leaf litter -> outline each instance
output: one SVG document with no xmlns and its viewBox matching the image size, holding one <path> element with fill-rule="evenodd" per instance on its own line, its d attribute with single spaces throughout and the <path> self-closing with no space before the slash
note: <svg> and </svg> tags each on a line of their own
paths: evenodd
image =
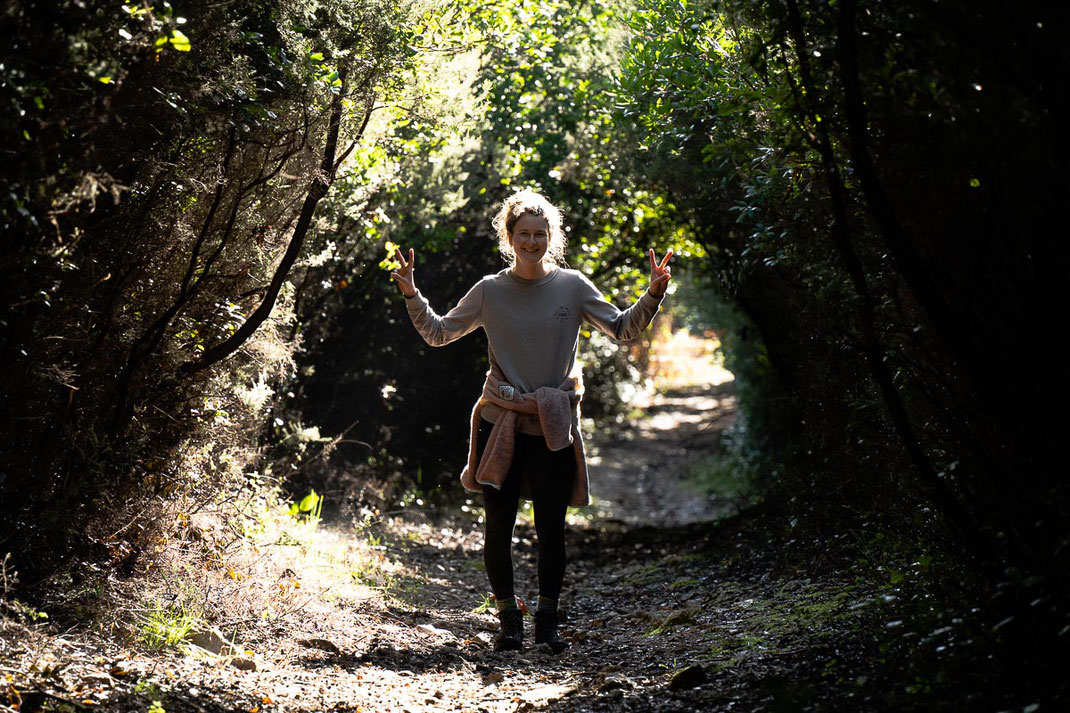
<svg viewBox="0 0 1070 713">
<path fill-rule="evenodd" d="M 733 404 L 725 388 L 681 390 L 652 405 L 638 435 L 620 433 L 593 440 L 593 459 L 600 462 L 594 512 L 570 517 L 568 570 L 562 600 L 562 635 L 572 646 L 557 657 L 531 643 L 533 622 L 527 618 L 528 643 L 522 652 L 497 653 L 491 648 L 498 621 L 484 605 L 488 587 L 481 563 L 482 536 L 477 507 L 464 512 L 411 512 L 356 529 L 320 524 L 313 536 L 229 556 L 224 583 L 248 605 L 262 608 L 259 618 L 207 608 L 194 633 L 175 646 L 152 650 L 130 639 L 130 627 L 107 630 L 76 624 L 67 631 L 9 616 L 1 620 L 0 663 L 5 678 L 0 703 L 15 710 L 76 709 L 195 711 L 336 711 L 390 713 L 429 711 L 492 713 L 522 711 L 671 711 L 757 709 L 810 698 L 833 669 L 842 696 L 854 692 L 833 661 L 866 656 L 866 642 L 855 634 L 869 610 L 851 605 L 874 594 L 844 584 L 834 571 L 803 573 L 779 565 L 754 508 L 737 515 L 738 503 L 698 498 L 680 475 L 711 450 L 710 438 L 729 421 Z M 534 531 L 529 518 L 519 518 L 513 555 L 519 594 L 535 599 Z M 213 528 L 208 524 L 195 530 L 202 541 Z"/>
</svg>

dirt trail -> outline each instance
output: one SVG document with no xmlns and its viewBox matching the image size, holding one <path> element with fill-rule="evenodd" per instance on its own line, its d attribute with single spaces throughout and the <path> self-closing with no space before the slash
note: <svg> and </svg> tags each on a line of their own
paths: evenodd
<svg viewBox="0 0 1070 713">
<path fill-rule="evenodd" d="M 725 506 L 696 496 L 679 477 L 693 460 L 709 453 L 734 408 L 729 384 L 661 393 L 646 404 L 646 418 L 627 433 L 591 441 L 597 504 L 590 512 L 575 511 L 570 528 L 570 562 L 563 600 L 567 622 L 562 633 L 573 644 L 568 652 L 556 657 L 532 645 L 520 653 L 494 653 L 490 646 L 498 623 L 490 612 L 474 613 L 488 589 L 481 561 L 482 535 L 477 518 L 444 520 L 402 519 L 381 529 L 385 557 L 404 565 L 404 575 L 395 581 L 385 601 L 352 608 L 343 606 L 295 639 L 331 641 L 337 652 L 291 646 L 285 668 L 247 673 L 242 686 L 268 695 L 273 702 L 293 710 L 514 712 L 534 709 L 557 710 L 583 699 L 613 709 L 633 692 L 662 687 L 682 661 L 679 655 L 698 646 L 694 631 L 707 597 L 700 581 L 687 573 L 697 556 L 686 533 L 662 528 L 716 518 Z M 529 518 L 519 518 L 514 555 L 518 593 L 530 601 L 537 590 L 534 532 Z"/>
<path fill-rule="evenodd" d="M 717 383 L 675 388 L 657 392 L 640 403 L 645 417 L 624 431 L 593 439 L 590 459 L 594 474 L 592 484 L 594 502 L 588 513 L 594 526 L 612 521 L 634 526 L 654 524 L 667 527 L 714 520 L 733 510 L 733 504 L 699 494 L 687 481 L 689 466 L 716 451 L 722 431 L 733 423 L 736 407 L 732 383 L 717 371 Z"/>
<path fill-rule="evenodd" d="M 292 609 L 244 627 L 236 649 L 213 654 L 189 645 L 155 654 L 119 645 L 109 637 L 46 635 L 2 651 L 12 670 L 36 670 L 32 682 L 22 681 L 22 711 L 60 704 L 76 709 L 144 710 L 155 700 L 163 711 L 359 711 L 368 713 L 566 711 L 645 711 L 752 710 L 768 704 L 790 710 L 813 692 L 792 680 L 813 678 L 835 668 L 836 657 L 826 653 L 835 633 L 820 632 L 855 605 L 834 582 L 786 576 L 776 579 L 760 563 L 760 545 L 742 530 L 723 530 L 708 523 L 731 509 L 725 503 L 696 496 L 681 479 L 692 463 L 713 451 L 720 431 L 731 422 L 734 405 L 730 383 L 667 391 L 645 404 L 645 418 L 629 432 L 591 442 L 596 506 L 570 519 L 568 572 L 563 597 L 563 635 L 572 647 L 558 657 L 530 644 L 523 652 L 495 653 L 490 646 L 498 624 L 491 612 L 478 610 L 489 587 L 482 569 L 479 509 L 450 515 L 417 512 L 356 533 L 320 528 L 312 543 L 279 545 L 260 557 L 261 581 L 276 577 Z M 536 591 L 533 528 L 523 516 L 516 531 L 514 553 L 518 594 L 532 599 Z M 350 559 L 346 542 L 364 541 L 361 558 Z"/>
</svg>

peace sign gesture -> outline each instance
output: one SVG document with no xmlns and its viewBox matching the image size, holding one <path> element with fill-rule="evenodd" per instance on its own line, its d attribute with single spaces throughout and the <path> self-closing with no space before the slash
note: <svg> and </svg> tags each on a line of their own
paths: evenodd
<svg viewBox="0 0 1070 713">
<path fill-rule="evenodd" d="M 403 295 L 407 298 L 415 297 L 416 291 L 414 280 L 414 265 L 415 261 L 413 249 L 409 249 L 408 261 L 406 260 L 399 247 L 396 251 L 396 258 L 400 266 L 390 273 L 390 277 L 396 282 Z"/>
<path fill-rule="evenodd" d="M 649 294 L 656 298 L 661 298 L 665 293 L 669 282 L 671 278 L 671 269 L 667 266 L 673 254 L 672 249 L 668 250 L 664 257 L 659 263 L 656 257 L 654 250 L 650 248 L 649 252 L 650 266 L 650 285 L 648 289 Z"/>
</svg>

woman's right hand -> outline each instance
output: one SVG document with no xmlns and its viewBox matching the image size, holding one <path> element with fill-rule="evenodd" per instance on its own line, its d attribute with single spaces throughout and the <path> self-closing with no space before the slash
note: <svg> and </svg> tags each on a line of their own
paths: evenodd
<svg viewBox="0 0 1070 713">
<path fill-rule="evenodd" d="M 400 249 L 396 249 L 396 257 L 401 266 L 390 273 L 391 278 L 394 279 L 403 295 L 407 298 L 415 297 L 416 291 L 414 277 L 414 250 L 410 248 L 409 254 L 407 262 Z"/>
</svg>

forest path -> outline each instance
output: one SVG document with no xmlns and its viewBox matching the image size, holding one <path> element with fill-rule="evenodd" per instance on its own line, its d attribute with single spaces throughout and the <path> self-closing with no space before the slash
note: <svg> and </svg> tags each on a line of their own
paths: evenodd
<svg viewBox="0 0 1070 713">
<path fill-rule="evenodd" d="M 592 439 L 588 449 L 592 473 L 592 506 L 583 512 L 592 524 L 618 523 L 631 526 L 656 524 L 665 527 L 713 521 L 734 510 L 736 505 L 732 500 L 719 500 L 716 493 L 701 493 L 690 480 L 691 468 L 702 460 L 712 458 L 718 447 L 723 430 L 732 424 L 737 409 L 730 373 L 712 369 L 713 383 L 676 387 L 656 392 L 635 404 L 644 416 L 626 428 L 603 433 Z"/>
<path fill-rule="evenodd" d="M 694 635 L 710 596 L 725 597 L 725 589 L 715 592 L 692 567 L 703 559 L 699 523 L 721 516 L 733 506 L 697 494 L 684 479 L 690 465 L 716 449 L 719 431 L 730 423 L 734 405 L 730 382 L 674 389 L 653 396 L 641 404 L 645 417 L 628 428 L 590 440 L 596 505 L 570 513 L 569 544 L 570 560 L 563 598 L 563 635 L 572 647 L 558 657 L 532 644 L 531 619 L 527 620 L 528 647 L 522 652 L 497 653 L 491 648 L 498 624 L 491 611 L 477 611 L 489 590 L 481 560 L 480 510 L 447 515 L 414 511 L 357 536 L 370 539 L 385 560 L 364 574 L 365 582 L 380 586 L 365 599 L 338 598 L 332 606 L 320 602 L 284 634 L 242 642 L 256 653 L 257 671 L 238 672 L 213 660 L 198 664 L 176 656 L 169 668 L 190 695 L 174 698 L 167 711 L 195 698 L 226 708 L 264 708 L 264 701 L 286 710 L 337 710 L 372 712 L 461 711 L 485 713 L 582 708 L 592 703 L 604 710 L 626 710 L 625 698 L 662 691 L 674 673 L 700 655 L 707 656 L 716 646 L 714 629 L 701 641 Z M 515 536 L 514 559 L 518 594 L 531 602 L 537 590 L 534 529 L 528 512 L 521 512 Z"/>
<path fill-rule="evenodd" d="M 414 511 L 356 531 L 319 525 L 311 537 L 288 535 L 256 549 L 242 581 L 221 580 L 232 587 L 228 596 L 255 600 L 258 588 L 272 594 L 259 622 L 223 616 L 216 625 L 237 634 L 234 649 L 199 638 L 216 655 L 190 643 L 155 653 L 90 634 L 46 637 L 6 653 L 23 659 L 7 669 L 30 671 L 31 681 L 21 681 L 22 711 L 47 709 L 46 703 L 130 711 L 344 711 L 368 713 L 567 711 L 678 711 L 794 709 L 817 694 L 831 672 L 844 682 L 839 662 L 859 645 L 845 633 L 872 595 L 848 590 L 832 574 L 823 578 L 772 565 L 768 534 L 742 516 L 730 517 L 733 502 L 701 497 L 681 477 L 714 453 L 721 430 L 730 423 L 734 406 L 730 382 L 669 390 L 643 404 L 644 419 L 625 431 L 591 440 L 596 506 L 570 515 L 568 571 L 562 601 L 562 635 L 572 646 L 557 657 L 529 642 L 521 652 L 493 652 L 497 618 L 483 607 L 488 586 L 482 564 L 480 509 L 449 513 Z M 534 533 L 529 514 L 522 512 L 515 535 L 514 555 L 518 593 L 529 601 L 536 593 Z"/>
</svg>

